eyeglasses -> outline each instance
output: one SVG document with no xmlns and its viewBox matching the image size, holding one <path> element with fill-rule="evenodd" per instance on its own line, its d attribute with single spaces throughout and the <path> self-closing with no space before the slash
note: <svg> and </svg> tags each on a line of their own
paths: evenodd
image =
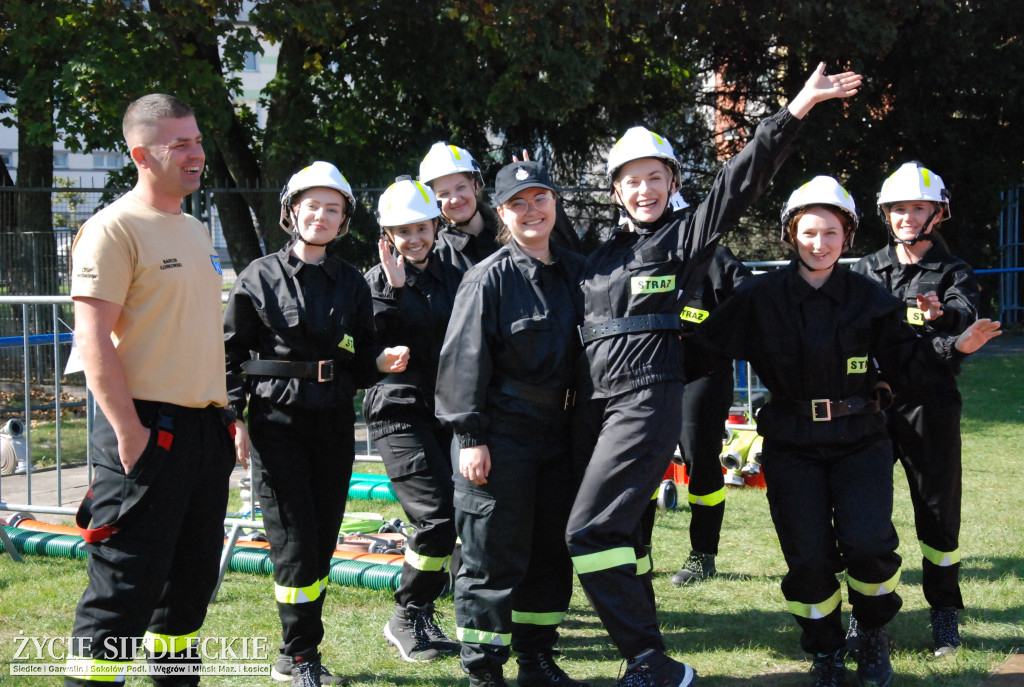
<svg viewBox="0 0 1024 687">
<path fill-rule="evenodd" d="M 523 216 L 528 212 L 531 205 L 539 211 L 544 211 L 550 206 L 554 199 L 553 195 L 547 194 L 538 194 L 531 202 L 521 198 L 512 201 L 506 204 L 511 211 L 518 216 Z"/>
</svg>

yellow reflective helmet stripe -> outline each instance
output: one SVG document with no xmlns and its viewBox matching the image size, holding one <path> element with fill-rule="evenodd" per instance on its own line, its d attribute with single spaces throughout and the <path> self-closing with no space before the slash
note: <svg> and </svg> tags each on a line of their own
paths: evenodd
<svg viewBox="0 0 1024 687">
<path fill-rule="evenodd" d="M 407 547 L 404 556 L 405 563 L 418 570 L 426 572 L 434 572 L 446 570 L 450 561 L 451 556 L 437 557 L 427 556 L 419 554 Z"/>
<path fill-rule="evenodd" d="M 281 603 L 294 604 L 309 603 L 317 600 L 326 588 L 328 579 L 326 577 L 304 587 L 286 587 L 275 583 L 275 596 L 277 601 Z"/>
<path fill-rule="evenodd" d="M 424 203 L 431 203 L 430 197 L 427 191 L 421 182 L 415 180 L 413 183 L 422 196 Z"/>
<path fill-rule="evenodd" d="M 941 567 L 948 567 L 961 562 L 961 556 L 959 548 L 949 552 L 944 552 L 927 546 L 923 541 L 919 541 L 923 557 L 935 565 Z"/>
<path fill-rule="evenodd" d="M 152 654 L 166 654 L 170 653 L 175 654 L 184 652 L 191 646 L 193 642 L 198 636 L 198 630 L 185 635 L 172 635 L 153 633 L 148 631 L 144 634 L 143 641 L 143 645 L 146 650 Z"/>
<path fill-rule="evenodd" d="M 833 595 L 823 601 L 811 604 L 802 603 L 797 601 L 787 600 L 786 604 L 790 613 L 796 616 L 811 619 L 818 619 L 823 618 L 838 608 L 842 599 L 840 590 L 838 588 Z"/>
<path fill-rule="evenodd" d="M 535 625 L 542 626 L 557 626 L 563 621 L 566 614 L 565 611 L 557 612 L 525 612 L 512 610 L 512 620 L 514 623 Z"/>
<path fill-rule="evenodd" d="M 66 662 L 64 674 L 69 677 L 98 682 L 123 683 L 132 661 L 114 661 L 99 659 L 73 656 L 69 655 Z"/>
<path fill-rule="evenodd" d="M 461 641 L 467 643 L 484 644 L 504 646 L 510 645 L 511 641 L 511 633 L 498 633 L 469 628 L 457 627 L 457 638 Z"/>
<path fill-rule="evenodd" d="M 643 556 L 636 559 L 636 575 L 638 576 L 645 575 L 653 569 L 653 563 L 650 551 Z"/>
<path fill-rule="evenodd" d="M 847 572 L 846 576 L 848 585 L 853 589 L 866 596 L 873 597 L 882 596 L 886 594 L 894 592 L 899 584 L 901 575 L 901 571 L 897 570 L 894 576 L 888 580 L 880 583 L 870 583 L 861 581 L 854 578 Z"/>
<path fill-rule="evenodd" d="M 577 574 L 584 574 L 612 568 L 624 565 L 636 565 L 636 560 L 635 550 L 631 547 L 619 547 L 614 549 L 572 557 L 572 561 Z"/>
<path fill-rule="evenodd" d="M 457 146 L 449 144 L 448 147 L 454 160 L 461 160 L 460 150 Z"/>
<path fill-rule="evenodd" d="M 692 505 L 697 505 L 709 507 L 717 505 L 725 500 L 726 496 L 726 490 L 724 486 L 716 491 L 706 495 L 699 495 L 691 493 L 688 494 L 688 502 Z"/>
</svg>

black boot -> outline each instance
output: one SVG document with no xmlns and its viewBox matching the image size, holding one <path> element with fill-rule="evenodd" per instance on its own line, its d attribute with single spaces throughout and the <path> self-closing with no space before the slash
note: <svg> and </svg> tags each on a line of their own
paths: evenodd
<svg viewBox="0 0 1024 687">
<path fill-rule="evenodd" d="M 508 687 L 503 677 L 501 667 L 492 669 L 479 671 L 470 672 L 470 687 Z"/>
<path fill-rule="evenodd" d="M 691 551 L 683 566 L 670 580 L 673 585 L 682 586 L 694 582 L 705 580 L 716 576 L 715 555 Z"/>
<path fill-rule="evenodd" d="M 556 663 L 554 659 L 555 651 L 541 651 L 530 653 L 522 653 L 517 658 L 519 669 L 517 680 L 519 687 L 589 687 L 588 683 L 575 680 L 568 676 Z"/>
</svg>

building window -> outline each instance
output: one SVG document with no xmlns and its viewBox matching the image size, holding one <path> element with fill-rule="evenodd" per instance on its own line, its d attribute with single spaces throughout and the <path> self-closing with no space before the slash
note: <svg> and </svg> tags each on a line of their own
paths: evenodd
<svg viewBox="0 0 1024 687">
<path fill-rule="evenodd" d="M 53 159 L 53 165 L 54 169 L 68 169 L 68 154 L 65 152 L 54 152 Z"/>
<path fill-rule="evenodd" d="M 108 169 L 113 170 L 120 169 L 124 166 L 123 156 L 119 153 L 95 153 L 93 156 L 93 167 L 99 169 Z"/>
<path fill-rule="evenodd" d="M 245 54 L 242 71 L 247 72 L 259 72 L 259 55 L 255 52 L 249 52 Z"/>
</svg>

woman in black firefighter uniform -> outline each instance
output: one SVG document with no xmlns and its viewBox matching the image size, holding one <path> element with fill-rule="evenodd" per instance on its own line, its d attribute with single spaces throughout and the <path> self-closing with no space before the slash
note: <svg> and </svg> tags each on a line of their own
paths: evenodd
<svg viewBox="0 0 1024 687">
<path fill-rule="evenodd" d="M 678 586 L 710 578 L 716 574 L 715 556 L 717 555 L 725 509 L 725 485 L 720 458 L 722 450 L 722 432 L 733 400 L 734 378 L 733 361 L 727 357 L 705 351 L 693 343 L 693 335 L 698 326 L 751 275 L 750 271 L 726 246 L 718 245 L 708 267 L 707 275 L 681 313 L 682 328 L 683 361 L 687 381 L 683 395 L 682 427 L 679 444 L 688 477 L 688 499 L 691 517 L 689 528 L 691 551 L 683 566 L 671 579 L 671 583 Z"/>
<path fill-rule="evenodd" d="M 573 495 L 569 427 L 572 370 L 580 349 L 575 325 L 581 316 L 578 286 L 583 257 L 548 243 L 555 217 L 555 194 L 547 174 L 538 163 L 526 161 L 502 167 L 497 176 L 495 198 L 500 216 L 511 236 L 506 245 L 467 273 L 458 291 L 441 356 L 436 395 L 437 416 L 455 430 L 457 452 L 454 448 L 456 525 L 462 542 L 462 566 L 455 580 L 455 607 L 463 668 L 473 686 L 504 687 L 502 668 L 513 648 L 518 654 L 520 687 L 581 687 L 586 684 L 570 679 L 553 660 L 558 627 L 568 608 L 572 590 L 572 570 L 562 534 Z"/>
<path fill-rule="evenodd" d="M 820 64 L 796 98 L 778 113 L 761 122 L 749 144 L 720 170 L 710 194 L 690 213 L 670 212 L 667 201 L 678 188 L 680 168 L 667 141 L 642 127 L 631 128 L 609 153 L 608 170 L 616 200 L 627 214 L 627 223 L 587 259 L 583 281 L 584 315 L 582 334 L 587 371 L 581 376 L 581 403 L 574 422 L 574 453 L 586 471 L 570 517 L 566 538 L 582 587 L 629 666 L 619 685 L 667 685 L 685 687 L 697 680 L 693 668 L 667 657 L 656 615 L 650 577 L 650 557 L 642 543 L 641 516 L 666 471 L 680 435 L 685 378 L 679 335 L 681 310 L 702 280 L 718 238 L 734 226 L 746 208 L 761 194 L 784 159 L 804 115 L 819 101 L 855 94 L 861 77 L 850 72 L 828 77 Z"/>
<path fill-rule="evenodd" d="M 964 607 L 959 585 L 962 476 L 960 427 L 962 400 L 952 371 L 947 370 L 933 379 L 901 391 L 888 414 L 893 443 L 907 475 L 914 512 L 917 534 L 923 555 L 923 591 L 931 610 L 932 634 L 936 656 L 956 650 L 962 644 L 958 628 L 958 611 Z M 860 260 L 852 269 L 877 282 L 907 305 L 907 319 L 923 337 L 961 333 L 977 318 L 980 289 L 973 272 L 964 261 L 950 254 L 937 230 L 938 224 L 950 217 L 948 193 L 941 178 L 918 163 L 906 163 L 886 180 L 878 197 L 878 209 L 888 227 L 892 244 Z M 928 302 L 926 309 L 917 307 L 917 295 L 924 295 Z"/>
<path fill-rule="evenodd" d="M 893 460 L 883 409 L 891 400 L 888 383 L 898 388 L 935 374 L 938 366 L 953 366 L 998 333 L 998 323 L 980 321 L 961 337 L 918 338 L 904 319 L 905 306 L 870 281 L 837 264 L 842 252 L 851 246 L 858 219 L 852 198 L 833 178 L 821 176 L 794 191 L 782 212 L 782 237 L 798 254 L 789 266 L 748 280 L 697 329 L 696 340 L 710 350 L 749 362 L 772 397 L 758 415 L 758 432 L 764 437 L 762 464 L 770 510 L 789 571 L 781 583 L 787 606 L 802 629 L 801 647 L 814 656 L 814 686 L 829 687 L 845 684 L 844 635 L 840 614 L 842 599 L 837 573 L 845 571 L 849 599 L 861 630 L 857 675 L 861 685 L 890 686 L 893 676 L 885 627 L 903 604 L 896 590 L 900 576 L 899 542 L 891 520 Z"/>
<path fill-rule="evenodd" d="M 318 649 L 323 636 L 322 610 L 332 555 L 336 546 L 355 455 L 353 399 L 356 389 L 371 386 L 382 372 L 401 372 L 407 363 L 407 348 L 382 349 L 375 341 L 370 291 L 361 275 L 329 246 L 346 231 L 355 203 L 350 186 L 334 165 L 317 161 L 294 175 L 282 193 L 281 226 L 294 237 L 280 252 L 255 260 L 241 272 L 229 295 L 224 320 L 229 400 L 240 418 L 248 403 L 250 433 L 239 420 L 235 446 L 240 459 L 248 459 L 250 438 L 261 481 L 259 496 L 274 569 L 275 593 L 282 629 L 280 655 L 271 672 L 274 679 L 302 686 L 342 683 L 322 666 Z"/>
<path fill-rule="evenodd" d="M 366 392 L 363 408 L 368 430 L 408 520 L 415 529 L 407 541 L 400 585 L 394 594 L 395 611 L 382 633 L 406 661 L 429 661 L 458 650 L 460 645 L 446 636 L 437 623 L 434 603 L 447 586 L 451 557 L 456 541 L 450 449 L 452 433 L 441 425 L 434 412 L 434 390 L 441 347 L 462 274 L 457 268 L 440 260 L 433 251 L 440 211 L 433 192 L 421 183 L 402 176 L 378 198 L 378 219 L 382 235 L 378 245 L 381 262 L 365 275 L 371 291 L 378 340 L 385 345 L 402 345 L 410 348 L 410 363 L 404 372 L 390 374 Z"/>
</svg>

